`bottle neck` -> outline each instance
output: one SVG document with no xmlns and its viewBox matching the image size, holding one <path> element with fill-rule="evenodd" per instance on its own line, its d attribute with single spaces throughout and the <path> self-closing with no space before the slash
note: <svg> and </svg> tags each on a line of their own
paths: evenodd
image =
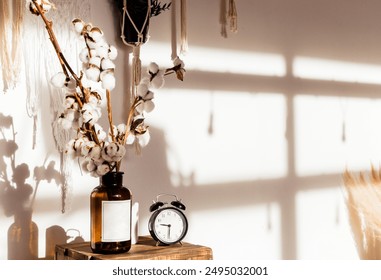
<svg viewBox="0 0 381 280">
<path fill-rule="evenodd" d="M 121 187 L 123 184 L 123 172 L 108 172 L 108 173 L 104 175 L 100 178 L 100 182 L 101 186 L 114 187 Z"/>
</svg>

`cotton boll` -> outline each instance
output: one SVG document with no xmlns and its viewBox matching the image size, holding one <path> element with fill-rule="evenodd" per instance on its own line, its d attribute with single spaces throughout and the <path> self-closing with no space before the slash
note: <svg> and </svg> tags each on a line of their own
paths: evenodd
<svg viewBox="0 0 381 280">
<path fill-rule="evenodd" d="M 107 136 L 106 132 L 102 130 L 100 130 L 97 132 L 97 136 L 100 142 L 101 140 L 102 142 L 106 140 Z"/>
<path fill-rule="evenodd" d="M 90 151 L 91 151 L 92 148 L 96 146 L 96 143 L 94 141 L 90 141 L 85 143 L 81 146 L 81 155 L 84 156 L 88 156 Z"/>
<path fill-rule="evenodd" d="M 150 77 L 149 77 L 145 75 L 145 76 L 141 78 L 139 85 L 142 84 L 144 84 L 148 86 L 150 85 Z"/>
<path fill-rule="evenodd" d="M 157 63 L 153 62 L 151 62 L 148 66 L 148 67 L 147 71 L 151 74 L 155 74 L 159 71 L 159 67 Z"/>
<path fill-rule="evenodd" d="M 90 57 L 95 57 L 96 55 L 97 54 L 95 49 L 93 48 L 91 48 L 89 52 L 90 53 Z"/>
<path fill-rule="evenodd" d="M 64 130 L 69 130 L 71 127 L 72 129 L 73 123 L 72 121 L 65 118 L 60 118 L 58 121 L 61 126 Z"/>
<path fill-rule="evenodd" d="M 66 82 L 66 75 L 62 72 L 60 72 L 56 74 L 51 78 L 51 81 L 52 85 L 58 88 L 63 88 Z"/>
<path fill-rule="evenodd" d="M 99 58 L 104 58 L 108 57 L 108 48 L 105 46 L 97 46 L 96 51 L 97 56 L 101 57 Z"/>
<path fill-rule="evenodd" d="M 93 162 L 95 161 L 89 160 L 88 160 L 86 165 L 86 169 L 88 172 L 92 172 L 96 170 L 97 169 L 97 165 Z"/>
<path fill-rule="evenodd" d="M 96 42 L 100 42 L 103 36 L 103 32 L 97 27 L 93 27 L 89 33 L 89 36 Z"/>
<path fill-rule="evenodd" d="M 113 69 L 115 68 L 115 64 L 110 60 L 112 59 L 103 59 L 101 62 L 101 69 L 105 70 L 109 69 Z"/>
<path fill-rule="evenodd" d="M 99 69 L 95 67 L 91 67 L 87 69 L 86 69 L 85 73 L 87 78 L 90 80 L 97 82 L 99 81 L 100 73 L 100 69 Z"/>
<path fill-rule="evenodd" d="M 83 144 L 86 138 L 80 138 L 78 139 L 71 139 L 66 146 L 66 148 L 65 153 L 66 153 L 74 157 L 74 156 L 78 156 L 80 153 L 82 144 Z"/>
<path fill-rule="evenodd" d="M 95 49 L 100 45 L 96 42 L 91 40 L 92 39 L 87 39 L 86 41 L 87 45 L 89 48 L 94 50 L 95 52 Z"/>
<path fill-rule="evenodd" d="M 155 88 L 160 88 L 164 86 L 165 81 L 164 77 L 164 73 L 161 69 L 156 76 L 155 76 L 151 82 L 151 85 Z"/>
<path fill-rule="evenodd" d="M 100 159 L 101 157 L 101 147 L 97 145 L 95 146 L 89 151 L 88 156 L 95 161 Z"/>
<path fill-rule="evenodd" d="M 145 101 L 150 100 L 152 100 L 154 97 L 154 92 L 150 91 L 149 90 L 143 98 Z"/>
<path fill-rule="evenodd" d="M 150 139 L 150 134 L 148 130 L 143 134 L 141 136 L 140 134 L 138 138 L 139 144 L 141 147 L 145 147 L 149 143 Z"/>
<path fill-rule="evenodd" d="M 174 66 L 178 66 L 179 64 L 183 69 L 184 65 L 184 62 L 178 57 L 176 57 L 173 61 Z"/>
<path fill-rule="evenodd" d="M 89 59 L 89 64 L 98 68 L 100 68 L 101 64 L 101 58 L 97 56 L 94 56 Z"/>
<path fill-rule="evenodd" d="M 147 101 L 145 101 L 144 104 L 144 111 L 148 113 L 152 112 L 155 107 L 155 105 L 153 101 L 149 100 Z"/>
<path fill-rule="evenodd" d="M 113 46 L 110 46 L 108 51 L 108 55 L 109 59 L 114 60 L 116 59 L 118 53 L 117 49 Z"/>
<path fill-rule="evenodd" d="M 65 117 L 63 117 L 67 120 L 72 122 L 73 120 L 74 122 L 75 116 L 75 111 L 71 109 L 69 109 L 65 111 Z"/>
<path fill-rule="evenodd" d="M 104 150 L 107 155 L 111 157 L 115 156 L 117 152 L 118 148 L 118 144 L 113 142 L 114 143 L 111 143 L 107 146 L 106 146 Z"/>
<path fill-rule="evenodd" d="M 74 143 L 74 147 L 77 152 L 80 152 L 82 146 L 87 140 L 88 142 L 87 138 L 78 138 L 80 139 L 76 139 Z"/>
<path fill-rule="evenodd" d="M 77 84 L 76 85 L 76 80 L 72 77 L 68 80 L 70 81 L 66 80 L 65 84 L 66 88 L 70 91 L 75 91 Z"/>
<path fill-rule="evenodd" d="M 44 11 L 45 12 L 51 11 L 49 10 L 53 7 L 49 4 L 44 4 L 43 3 L 42 8 Z"/>
<path fill-rule="evenodd" d="M 109 146 L 106 146 L 106 148 L 105 146 L 101 152 L 101 155 L 104 160 L 108 162 L 112 162 L 112 156 L 115 154 L 110 155 L 107 153 L 112 153 L 111 149 L 109 152 L 107 148 Z"/>
<path fill-rule="evenodd" d="M 137 88 L 137 92 L 138 96 L 140 96 L 144 98 L 149 90 L 148 85 L 144 83 L 145 84 L 139 83 L 138 87 Z"/>
<path fill-rule="evenodd" d="M 104 175 L 110 171 L 110 167 L 106 164 L 101 164 L 103 165 L 99 165 L 97 168 L 97 169 L 96 173 L 100 176 L 103 176 Z"/>
<path fill-rule="evenodd" d="M 105 161 L 104 160 L 101 156 L 98 158 L 92 158 L 93 161 L 95 165 L 99 166 L 103 164 L 104 164 Z"/>
<path fill-rule="evenodd" d="M 81 163 L 81 169 L 87 172 L 91 172 L 94 170 L 91 170 L 91 165 L 88 169 L 88 164 L 90 164 L 91 160 L 85 159 L 86 160 L 82 160 Z"/>
<path fill-rule="evenodd" d="M 82 118 L 84 123 L 89 123 L 93 125 L 94 124 L 97 122 L 101 115 L 101 112 L 93 105 L 89 103 L 85 103 L 82 108 Z"/>
<path fill-rule="evenodd" d="M 92 94 L 89 96 L 89 102 L 87 102 L 95 106 L 99 104 L 99 100 L 96 95 Z"/>
<path fill-rule="evenodd" d="M 134 134 L 130 133 L 129 133 L 126 140 L 126 144 L 130 145 L 134 143 L 135 139 L 136 138 Z"/>
<path fill-rule="evenodd" d="M 112 90 L 115 88 L 116 82 L 114 75 L 112 73 L 108 73 L 102 76 L 102 86 L 103 88 L 111 91 Z"/>
<path fill-rule="evenodd" d="M 75 99 L 71 97 L 66 97 L 64 103 L 64 108 L 67 109 L 72 108 L 73 104 L 75 103 Z"/>
<path fill-rule="evenodd" d="M 81 62 L 86 63 L 90 62 L 89 61 L 89 52 L 87 48 L 83 48 L 79 54 L 79 58 Z"/>
<path fill-rule="evenodd" d="M 76 152 L 74 148 L 75 139 L 71 139 L 66 145 L 65 150 L 65 154 L 70 155 L 72 157 L 74 157 Z"/>
<path fill-rule="evenodd" d="M 127 128 L 126 124 L 119 124 L 117 127 L 118 134 L 120 135 L 124 135 L 127 129 Z"/>
<path fill-rule="evenodd" d="M 97 106 L 96 105 L 93 109 L 95 115 L 96 114 L 97 121 L 101 116 L 102 114 L 101 108 Z"/>
<path fill-rule="evenodd" d="M 75 30 L 77 33 L 81 33 L 83 30 L 84 26 L 83 22 L 76 22 L 74 25 Z"/>
<path fill-rule="evenodd" d="M 103 129 L 99 124 L 95 123 L 94 125 L 94 129 L 98 138 L 98 140 L 102 142 L 105 141 L 105 140 L 107 136 L 106 132 Z"/>
<path fill-rule="evenodd" d="M 123 156 L 124 157 L 126 150 L 124 146 L 120 145 L 118 145 L 118 149 L 114 157 L 113 158 L 114 161 L 117 162 L 121 160 L 122 160 Z"/>
<path fill-rule="evenodd" d="M 143 114 L 144 108 L 144 101 L 142 101 L 135 107 L 137 112 L 141 114 L 142 112 Z"/>
</svg>

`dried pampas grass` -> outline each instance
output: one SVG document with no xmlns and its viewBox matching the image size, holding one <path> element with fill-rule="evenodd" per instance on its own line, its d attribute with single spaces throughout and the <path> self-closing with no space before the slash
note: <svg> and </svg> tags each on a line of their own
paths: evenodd
<svg viewBox="0 0 381 280">
<path fill-rule="evenodd" d="M 343 175 L 344 184 L 346 192 L 346 202 L 348 210 L 350 224 L 352 229 L 353 236 L 357 247 L 358 254 L 361 259 L 381 259 L 381 169 L 377 170 L 372 166 L 371 170 L 369 174 L 359 173 L 357 176 L 347 170 Z"/>
</svg>

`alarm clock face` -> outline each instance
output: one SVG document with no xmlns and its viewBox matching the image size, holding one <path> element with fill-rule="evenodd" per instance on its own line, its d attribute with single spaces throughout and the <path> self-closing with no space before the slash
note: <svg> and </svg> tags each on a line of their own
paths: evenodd
<svg viewBox="0 0 381 280">
<path fill-rule="evenodd" d="M 162 243 L 167 245 L 176 243 L 180 241 L 184 238 L 188 228 L 187 220 L 184 214 L 176 208 L 169 207 L 157 210 L 151 217 L 150 226 L 150 232 L 153 237 L 158 241 Z"/>
</svg>

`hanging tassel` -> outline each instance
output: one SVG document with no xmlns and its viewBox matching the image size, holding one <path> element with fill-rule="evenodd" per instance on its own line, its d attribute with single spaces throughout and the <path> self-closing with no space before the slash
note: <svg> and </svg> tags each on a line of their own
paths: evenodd
<svg viewBox="0 0 381 280">
<path fill-rule="evenodd" d="M 171 54 L 171 59 L 173 60 L 177 58 L 178 57 L 177 50 L 177 35 L 176 16 L 176 0 L 172 0 L 171 9 L 171 49 L 172 53 Z"/>
<path fill-rule="evenodd" d="M 227 38 L 227 34 L 226 25 L 227 25 L 226 20 L 226 13 L 227 15 L 226 8 L 226 0 L 220 0 L 220 17 L 221 31 L 221 35 L 223 38 Z"/>
<path fill-rule="evenodd" d="M 181 0 L 181 44 L 180 53 L 184 55 L 185 54 L 187 53 L 188 49 L 187 29 L 187 5 L 186 0 Z"/>
<path fill-rule="evenodd" d="M 30 13 L 27 13 L 24 20 L 25 24 L 22 36 L 23 40 L 28 44 L 23 44 L 22 48 L 24 60 L 23 59 L 25 77 L 26 97 L 26 111 L 28 116 L 33 122 L 32 149 L 36 148 L 37 129 L 38 127 L 38 114 L 41 109 L 41 94 L 43 86 L 43 80 L 40 78 L 35 78 L 43 76 L 41 67 L 41 63 L 37 63 L 43 60 L 44 52 L 40 45 L 40 43 L 44 37 L 42 36 L 40 31 L 41 25 L 38 18 Z M 35 46 L 32 48 L 29 46 Z"/>
<path fill-rule="evenodd" d="M 61 185 L 61 212 L 64 213 L 70 209 L 71 201 L 71 197 L 69 194 L 73 193 L 72 192 L 73 181 L 72 178 L 72 170 L 74 166 L 73 160 L 71 159 L 69 155 L 62 153 L 60 155 L 60 171 L 63 176 L 63 181 Z"/>
<path fill-rule="evenodd" d="M 12 1 L 13 5 L 13 13 L 12 36 L 12 50 L 11 54 L 12 60 L 12 82 L 13 86 L 16 84 L 20 74 L 21 69 L 22 55 L 21 56 L 22 48 L 22 27 L 24 15 L 25 8 L 23 0 L 15 0 L 17 1 Z"/>
<path fill-rule="evenodd" d="M 141 69 L 140 50 L 140 44 L 139 46 L 133 47 L 133 60 L 132 64 L 133 70 L 133 85 L 135 86 L 139 85 L 141 78 Z"/>
<path fill-rule="evenodd" d="M 229 6 L 228 17 L 230 25 L 230 31 L 234 33 L 237 33 L 238 31 L 237 14 L 236 6 L 235 4 L 235 0 L 229 0 Z"/>
<path fill-rule="evenodd" d="M 22 35 L 21 37 L 24 9 L 23 0 L 9 1 L 0 1 L 0 60 L 2 67 L 2 77 L 4 92 L 15 87 L 21 70 L 21 57 Z M 11 3 L 12 7 L 11 10 L 8 3 Z M 10 12 L 12 10 L 12 15 Z"/>
<path fill-rule="evenodd" d="M 237 33 L 238 31 L 238 27 L 237 12 L 235 2 L 235 0 L 221 0 L 220 3 L 220 16 L 221 32 L 221 36 L 225 38 L 227 38 L 227 30 L 228 20 L 229 22 L 229 30 L 233 33 Z M 228 6 L 228 12 L 227 9 L 227 1 L 229 1 Z"/>
<path fill-rule="evenodd" d="M 11 68 L 10 57 L 8 49 L 8 39 L 9 33 L 7 29 L 10 19 L 9 9 L 8 5 L 8 1 L 0 1 L 0 60 L 2 67 L 2 77 L 4 88 L 3 90 L 5 91 L 9 88 L 11 80 Z"/>
</svg>

